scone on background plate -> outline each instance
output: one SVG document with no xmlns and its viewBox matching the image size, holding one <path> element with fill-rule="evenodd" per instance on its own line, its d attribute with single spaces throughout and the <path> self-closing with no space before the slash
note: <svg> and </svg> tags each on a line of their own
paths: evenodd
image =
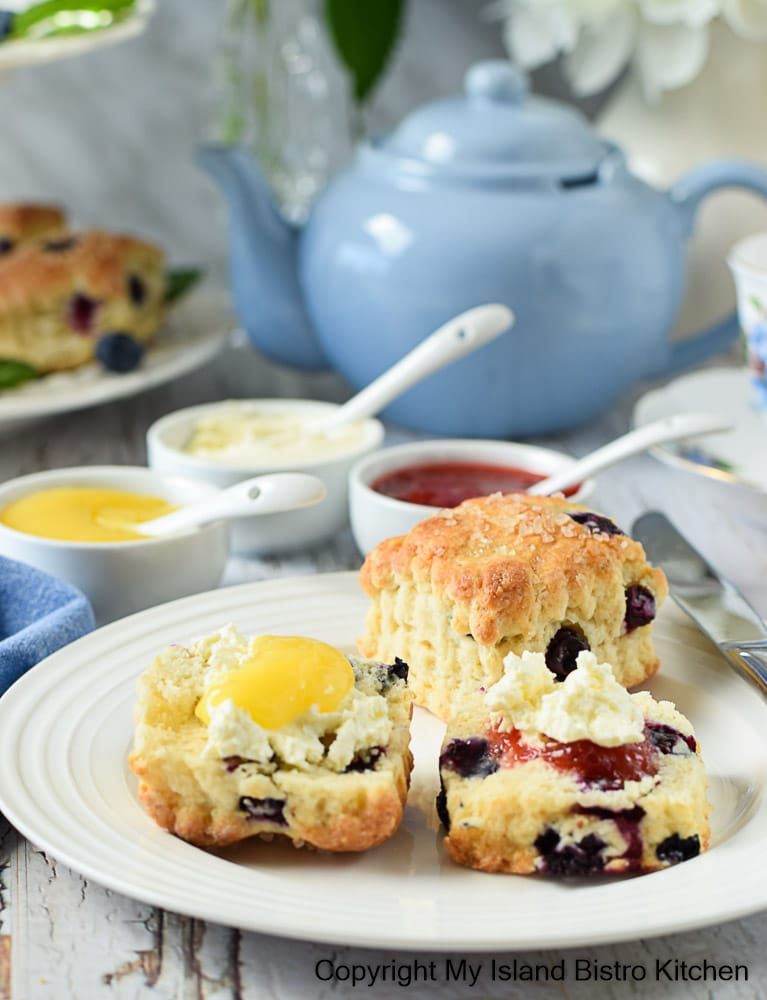
<svg viewBox="0 0 767 1000">
<path fill-rule="evenodd" d="M 134 744 L 129 763 L 140 780 L 139 794 L 143 805 L 160 826 L 199 846 L 223 846 L 258 834 L 276 834 L 329 851 L 362 851 L 383 842 L 395 832 L 401 820 L 410 777 L 409 725 L 412 708 L 404 662 L 388 665 L 347 657 L 324 643 L 299 637 L 261 636 L 246 640 L 230 625 L 188 647 L 172 646 L 159 656 L 139 680 Z"/>
<path fill-rule="evenodd" d="M 659 663 L 652 644 L 651 623 L 668 590 L 663 572 L 648 565 L 641 545 L 624 534 L 610 519 L 564 499 L 500 494 L 470 500 L 426 519 L 405 535 L 385 540 L 367 556 L 359 577 L 362 587 L 372 600 L 359 646 L 364 656 L 388 661 L 397 656 L 408 662 L 414 700 L 447 721 L 502 676 L 504 656 L 526 650 L 544 652 L 549 670 L 560 681 L 575 668 L 578 652 L 591 649 L 600 661 L 612 663 L 617 680 L 624 686 L 637 685 L 655 672 Z"/>
<path fill-rule="evenodd" d="M 580 653 L 578 669 L 561 684 L 554 682 L 541 654 L 509 655 L 506 673 L 472 713 L 449 724 L 440 759 L 441 790 L 437 808 L 447 832 L 445 844 L 450 855 L 461 864 L 486 871 L 522 874 L 538 872 L 556 875 L 613 874 L 653 871 L 693 857 L 707 847 L 709 838 L 705 772 L 690 722 L 668 702 L 657 702 L 646 692 L 631 695 L 614 680 L 610 666 L 597 663 L 592 653 Z"/>
<path fill-rule="evenodd" d="M 67 223 L 64 211 L 56 205 L 32 203 L 2 203 L 0 207 L 0 259 L 26 243 L 53 239 L 63 236 L 67 230 Z"/>
<path fill-rule="evenodd" d="M 159 247 L 137 238 L 97 231 L 83 233 L 26 245 L 0 259 L 0 358 L 22 362 L 42 373 L 75 368 L 93 359 L 99 337 L 106 333 L 120 332 L 144 343 L 153 336 L 164 319 L 166 303 L 165 255 Z"/>
</svg>

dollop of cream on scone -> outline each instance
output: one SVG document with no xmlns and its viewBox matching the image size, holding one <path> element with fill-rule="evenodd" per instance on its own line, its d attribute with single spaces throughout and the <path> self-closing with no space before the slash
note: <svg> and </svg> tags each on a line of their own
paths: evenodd
<svg viewBox="0 0 767 1000">
<path fill-rule="evenodd" d="M 612 667 L 606 663 L 598 663 L 594 653 L 584 651 L 579 654 L 576 669 L 559 683 L 547 668 L 544 654 L 525 651 L 520 657 L 511 652 L 504 660 L 504 676 L 485 692 L 485 704 L 497 718 L 500 731 L 517 729 L 532 737 L 542 734 L 563 744 L 583 739 L 607 747 L 639 742 L 644 738 L 645 708 L 649 706 L 640 695 L 631 695 L 615 680 Z"/>
</svg>

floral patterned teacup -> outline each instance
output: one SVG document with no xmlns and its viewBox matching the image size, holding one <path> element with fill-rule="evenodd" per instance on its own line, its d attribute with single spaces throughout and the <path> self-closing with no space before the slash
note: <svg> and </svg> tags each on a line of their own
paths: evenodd
<svg viewBox="0 0 767 1000">
<path fill-rule="evenodd" d="M 757 405 L 767 412 L 767 233 L 761 233 L 746 238 L 735 244 L 730 253 L 728 260 L 736 284 L 738 314 L 745 345 L 747 363 L 752 373 L 752 383 L 755 389 Z"/>
</svg>

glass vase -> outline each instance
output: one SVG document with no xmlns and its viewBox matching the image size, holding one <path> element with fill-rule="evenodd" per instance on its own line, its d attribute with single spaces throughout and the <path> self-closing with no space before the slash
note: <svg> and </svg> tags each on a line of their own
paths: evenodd
<svg viewBox="0 0 767 1000">
<path fill-rule="evenodd" d="M 336 57 L 322 18 L 321 0 L 227 0 L 224 27 L 218 54 L 218 74 L 220 82 L 220 106 L 217 124 L 218 141 L 248 145 L 257 157 L 274 190 L 277 201 L 287 218 L 303 221 L 315 197 L 331 176 L 349 159 L 352 149 L 351 122 L 352 106 L 347 78 Z"/>
</svg>

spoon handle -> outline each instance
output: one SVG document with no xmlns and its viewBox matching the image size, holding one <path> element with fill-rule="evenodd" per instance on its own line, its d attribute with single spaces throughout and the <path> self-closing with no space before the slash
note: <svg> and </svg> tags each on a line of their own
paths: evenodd
<svg viewBox="0 0 767 1000">
<path fill-rule="evenodd" d="M 488 304 L 473 308 L 453 318 L 429 336 L 398 362 L 337 410 L 332 416 L 313 427 L 314 432 L 325 433 L 351 422 L 369 417 L 383 409 L 390 402 L 422 379 L 443 367 L 495 339 L 514 323 L 514 315 L 507 306 L 500 304 Z"/>
<path fill-rule="evenodd" d="M 324 483 L 317 477 L 301 473 L 275 473 L 252 478 L 238 483 L 203 501 L 184 507 L 167 515 L 134 526 L 141 534 L 153 537 L 190 529 L 216 520 L 264 514 L 294 509 L 318 503 L 326 494 Z"/>
<path fill-rule="evenodd" d="M 526 492 L 535 495 L 549 495 L 570 487 L 609 466 L 656 445 L 695 436 L 732 430 L 732 420 L 721 414 L 677 414 L 651 423 L 627 433 L 590 454 L 566 470 L 534 484 Z"/>
</svg>

